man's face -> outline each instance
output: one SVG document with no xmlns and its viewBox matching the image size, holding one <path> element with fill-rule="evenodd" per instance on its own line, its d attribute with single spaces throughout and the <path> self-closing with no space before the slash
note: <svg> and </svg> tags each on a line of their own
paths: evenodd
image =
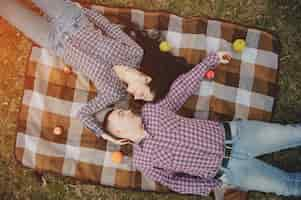
<svg viewBox="0 0 301 200">
<path fill-rule="evenodd" d="M 133 111 L 120 109 L 116 109 L 112 111 L 108 117 L 108 123 L 107 127 L 109 132 L 113 135 L 119 138 L 131 139 L 137 137 L 133 134 L 140 132 L 136 130 L 138 129 L 139 130 L 142 126 L 142 122 L 141 117 L 140 117 L 136 115 L 132 112 Z"/>
</svg>

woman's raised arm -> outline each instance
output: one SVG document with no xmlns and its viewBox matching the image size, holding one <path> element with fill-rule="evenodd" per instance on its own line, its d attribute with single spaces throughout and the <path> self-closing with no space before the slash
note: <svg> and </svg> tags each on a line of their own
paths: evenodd
<svg viewBox="0 0 301 200">
<path fill-rule="evenodd" d="M 173 83 L 166 97 L 159 102 L 159 105 L 164 106 L 165 106 L 169 109 L 175 112 L 179 110 L 180 108 L 185 102 L 196 90 L 198 88 L 206 73 L 210 68 L 214 68 L 217 64 L 222 63 L 228 63 L 229 61 L 224 58 L 223 59 L 224 55 L 230 55 L 229 53 L 221 52 L 219 53 L 210 53 L 202 62 L 198 64 L 188 72 L 179 76 Z"/>
</svg>

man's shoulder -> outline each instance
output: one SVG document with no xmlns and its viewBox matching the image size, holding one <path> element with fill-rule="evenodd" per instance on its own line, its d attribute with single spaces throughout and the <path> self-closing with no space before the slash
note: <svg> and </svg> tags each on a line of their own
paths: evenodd
<svg viewBox="0 0 301 200">
<path fill-rule="evenodd" d="M 149 138 L 148 138 L 143 141 L 143 145 L 141 145 L 135 144 L 133 147 L 133 164 L 135 168 L 140 170 L 151 164 L 149 163 L 152 163 L 153 152 L 152 147 L 154 147 L 150 144 L 152 139 L 151 137 Z"/>
<path fill-rule="evenodd" d="M 157 103 L 147 103 L 143 106 L 142 110 L 142 114 L 149 116 L 154 116 L 163 115 L 161 114 L 166 113 L 166 109 L 163 109 L 165 108 L 159 105 L 161 104 Z"/>
</svg>

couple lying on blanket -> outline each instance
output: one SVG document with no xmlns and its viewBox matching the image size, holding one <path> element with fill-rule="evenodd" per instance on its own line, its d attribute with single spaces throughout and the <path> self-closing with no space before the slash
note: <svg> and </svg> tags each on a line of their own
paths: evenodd
<svg viewBox="0 0 301 200">
<path fill-rule="evenodd" d="M 211 53 L 197 65 L 191 66 L 182 58 L 173 56 L 169 53 L 160 52 L 158 46 L 159 38 L 151 37 L 130 25 L 124 30 L 113 24 L 96 10 L 81 7 L 71 1 L 55 0 L 32 0 L 47 16 L 46 18 L 37 15 L 14 0 L 2 0 L 0 7 L 1 16 L 38 44 L 48 49 L 63 59 L 65 63 L 84 74 L 92 80 L 98 91 L 98 96 L 80 109 L 79 117 L 83 124 L 98 136 L 117 144 L 121 145 L 129 143 L 133 144 L 133 165 L 146 176 L 167 186 L 172 190 L 178 192 L 205 195 L 214 190 L 228 185 L 241 188 L 243 190 L 253 190 L 265 192 L 271 192 L 287 196 L 292 195 L 297 196 L 301 195 L 301 173 L 288 173 L 265 163 L 255 157 L 287 148 L 295 147 L 301 144 L 301 126 L 275 124 L 256 121 L 239 120 L 228 122 L 220 122 L 183 117 L 175 114 L 187 99 L 197 89 L 207 70 L 211 69 L 221 63 L 229 63 L 230 53 L 225 52 Z M 124 97 L 128 93 L 133 96 L 129 110 L 108 107 Z"/>
</svg>

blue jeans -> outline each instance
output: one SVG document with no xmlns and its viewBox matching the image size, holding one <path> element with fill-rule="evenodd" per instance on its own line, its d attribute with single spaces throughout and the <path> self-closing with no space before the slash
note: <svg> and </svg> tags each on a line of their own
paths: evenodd
<svg viewBox="0 0 301 200">
<path fill-rule="evenodd" d="M 247 121 L 244 120 L 240 121 L 236 121 L 230 122 L 232 137 L 232 141 L 225 141 L 228 143 L 232 143 L 232 153 L 227 168 L 223 168 L 224 174 L 221 178 L 225 184 L 234 186 L 246 191 L 250 190 L 275 193 L 279 195 L 291 196 L 301 196 L 301 172 L 292 173 L 286 172 L 270 165 L 256 158 L 258 156 L 289 148 L 296 147 L 301 145 L 301 126 L 284 125 L 254 121 Z"/>
<path fill-rule="evenodd" d="M 82 28 L 91 24 L 88 19 L 84 14 L 81 9 L 69 0 L 33 0 L 34 3 L 46 14 L 52 28 L 49 34 L 48 40 L 48 44 L 44 46 L 49 46 L 52 51 L 53 49 L 57 56 L 62 57 L 63 55 L 65 43 L 70 39 L 73 34 L 74 34 Z"/>
</svg>

